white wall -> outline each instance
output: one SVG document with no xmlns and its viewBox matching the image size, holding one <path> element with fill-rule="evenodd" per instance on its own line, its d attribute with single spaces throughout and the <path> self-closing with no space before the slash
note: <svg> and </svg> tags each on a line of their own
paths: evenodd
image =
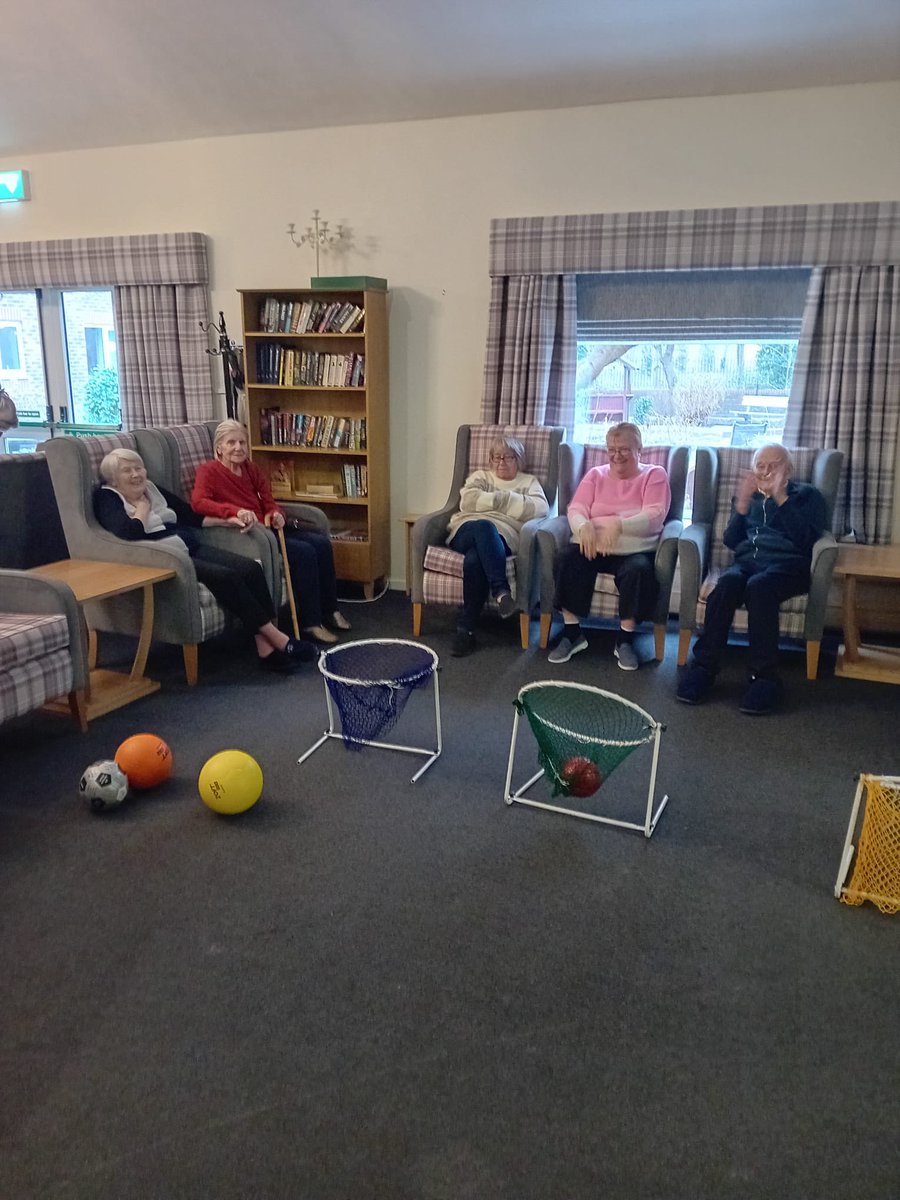
<svg viewBox="0 0 900 1200">
<path fill-rule="evenodd" d="M 392 508 L 395 517 L 437 506 L 446 497 L 454 432 L 461 421 L 478 420 L 489 287 L 486 267 L 491 217 L 745 205 L 900 199 L 900 89 L 900 83 L 667 101 L 238 137 L 38 156 L 2 166 L 30 169 L 33 201 L 0 208 L 0 241 L 196 230 L 210 235 L 213 313 L 223 309 L 233 337 L 240 335 L 236 288 L 305 286 L 315 272 L 312 251 L 293 247 L 284 231 L 291 220 L 304 230 L 316 206 L 328 220 L 350 226 L 354 244 L 344 253 L 322 257 L 322 274 L 371 274 L 387 277 L 391 288 Z M 394 522 L 393 577 L 402 579 L 404 549 L 401 524 Z M 894 525 L 900 537 L 900 488 Z"/>
</svg>

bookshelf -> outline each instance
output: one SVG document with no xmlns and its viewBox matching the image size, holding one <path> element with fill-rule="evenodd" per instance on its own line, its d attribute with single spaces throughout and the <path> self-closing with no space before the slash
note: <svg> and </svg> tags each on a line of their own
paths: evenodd
<svg viewBox="0 0 900 1200">
<path fill-rule="evenodd" d="M 369 599 L 390 571 L 387 292 L 363 289 L 240 289 L 245 355 L 246 390 L 252 459 L 266 474 L 277 502 L 288 506 L 292 501 L 314 504 L 325 512 L 330 522 L 337 578 L 362 584 Z"/>
</svg>

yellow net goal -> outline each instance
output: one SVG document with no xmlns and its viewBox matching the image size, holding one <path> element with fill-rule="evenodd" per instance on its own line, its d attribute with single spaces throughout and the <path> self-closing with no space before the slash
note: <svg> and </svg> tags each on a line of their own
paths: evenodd
<svg viewBox="0 0 900 1200">
<path fill-rule="evenodd" d="M 860 905 L 867 900 L 876 905 L 882 913 L 894 914 L 900 911 L 900 778 L 862 774 L 859 779 L 835 893 L 843 904 Z M 863 812 L 852 875 L 848 883 L 844 884 L 854 853 L 853 839 L 861 807 Z"/>
</svg>

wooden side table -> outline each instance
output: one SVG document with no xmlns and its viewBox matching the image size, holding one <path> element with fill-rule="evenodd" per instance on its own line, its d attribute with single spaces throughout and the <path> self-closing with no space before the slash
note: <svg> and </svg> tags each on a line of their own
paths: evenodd
<svg viewBox="0 0 900 1200">
<path fill-rule="evenodd" d="M 843 599 L 842 620 L 845 642 L 839 649 L 835 671 L 837 676 L 900 684 L 900 648 L 861 643 L 857 609 L 857 581 L 862 580 L 887 585 L 900 583 L 900 545 L 879 546 L 841 545 L 835 569 L 835 575 L 843 577 Z"/>
<path fill-rule="evenodd" d="M 135 658 L 129 674 L 107 670 L 92 668 L 86 691 L 88 721 L 160 689 L 160 683 L 146 677 L 144 672 L 152 634 L 154 615 L 153 587 L 155 583 L 175 577 L 175 570 L 81 559 L 68 559 L 32 568 L 31 573 L 46 576 L 65 583 L 71 588 L 79 605 L 141 589 L 143 593 L 142 621 Z M 47 707 L 53 710 L 69 711 L 64 703 L 52 701 Z"/>
</svg>

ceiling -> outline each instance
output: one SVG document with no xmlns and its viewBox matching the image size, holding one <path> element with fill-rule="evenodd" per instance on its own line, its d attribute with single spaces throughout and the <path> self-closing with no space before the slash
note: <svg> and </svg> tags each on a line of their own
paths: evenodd
<svg viewBox="0 0 900 1200">
<path fill-rule="evenodd" d="M 900 79 L 900 0 L 552 0 L 343 0 L 338 4 L 288 0 L 82 0 L 41 0 L 11 5 L 4 16 L 0 52 L 2 95 L 0 110 L 0 165 L 17 166 L 31 153 L 296 129 L 587 105 L 647 99 L 743 93 Z"/>
</svg>

